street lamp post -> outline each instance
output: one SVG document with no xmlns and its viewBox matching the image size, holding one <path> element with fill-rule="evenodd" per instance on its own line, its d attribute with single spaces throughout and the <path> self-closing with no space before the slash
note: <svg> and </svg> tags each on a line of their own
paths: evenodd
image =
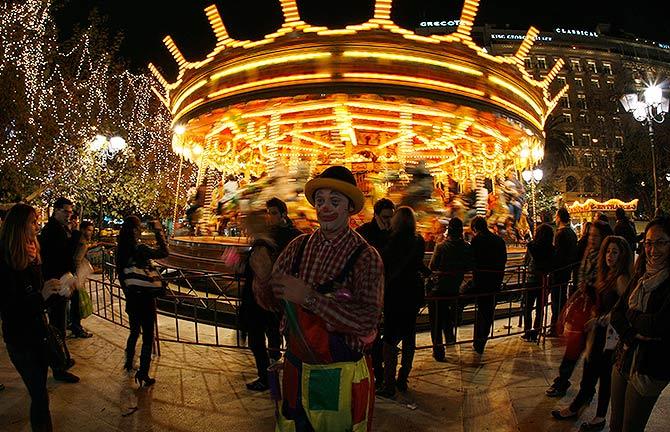
<svg viewBox="0 0 670 432">
<path fill-rule="evenodd" d="M 530 183 L 531 189 L 531 205 L 533 216 L 532 220 L 534 227 L 537 221 L 536 204 L 536 187 L 535 185 L 541 181 L 543 177 L 543 169 L 537 168 L 533 170 L 524 170 L 522 173 L 522 178 L 528 183 Z"/>
<path fill-rule="evenodd" d="M 101 167 L 106 168 L 107 164 L 107 160 L 111 159 L 118 153 L 124 150 L 127 146 L 126 140 L 119 136 L 113 136 L 109 138 L 103 135 L 97 135 L 88 143 L 88 150 L 92 153 L 97 154 L 99 157 Z M 102 229 L 103 215 L 103 204 L 102 189 L 99 192 L 99 217 L 98 224 L 99 234 Z"/>
<path fill-rule="evenodd" d="M 635 93 L 626 94 L 621 97 L 620 101 L 626 111 L 633 114 L 634 119 L 642 123 L 647 123 L 651 149 L 654 196 L 654 208 L 655 214 L 658 210 L 658 190 L 656 168 L 654 136 L 653 123 L 662 123 L 669 109 L 669 99 L 663 96 L 663 89 L 656 85 L 651 85 L 646 88 L 643 93 L 641 98 Z"/>
</svg>

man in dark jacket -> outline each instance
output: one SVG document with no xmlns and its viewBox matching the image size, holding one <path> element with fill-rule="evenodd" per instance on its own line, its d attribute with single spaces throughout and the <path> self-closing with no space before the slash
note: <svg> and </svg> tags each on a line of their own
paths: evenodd
<svg viewBox="0 0 670 432">
<path fill-rule="evenodd" d="M 632 252 L 635 253 L 637 248 L 637 244 L 638 240 L 634 224 L 631 221 L 627 216 L 623 208 L 619 207 L 616 210 L 616 222 L 614 227 L 614 231 L 615 235 L 623 237 L 628 243 L 630 247 Z"/>
<path fill-rule="evenodd" d="M 555 255 L 554 270 L 554 276 L 551 282 L 552 286 L 551 291 L 551 328 L 547 336 L 554 337 L 560 333 L 556 327 L 558 318 L 567 298 L 567 290 L 569 281 L 574 268 L 579 265 L 578 248 L 578 242 L 576 234 L 570 224 L 570 215 L 566 207 L 561 207 L 556 214 L 556 221 L 557 229 L 554 238 Z"/>
<path fill-rule="evenodd" d="M 395 210 L 395 204 L 390 200 L 386 198 L 382 198 L 374 204 L 374 216 L 372 220 L 360 226 L 356 230 L 363 238 L 381 254 L 389 238 L 391 227 L 391 219 Z"/>
<path fill-rule="evenodd" d="M 44 280 L 59 279 L 68 272 L 72 272 L 74 265 L 73 261 L 74 253 L 71 242 L 71 234 L 69 230 L 69 221 L 73 211 L 73 203 L 66 198 L 61 197 L 55 201 L 52 215 L 38 237 L 40 245 L 42 262 L 42 272 Z M 50 323 L 60 332 L 65 346 L 66 324 L 66 305 L 69 297 L 58 294 L 54 294 L 47 299 Z M 74 383 L 80 381 L 77 376 L 64 370 L 53 370 L 53 375 L 56 380 Z M 78 307 L 70 313 L 79 313 Z M 74 290 L 72 294 L 78 296 L 78 290 Z M 77 296 L 77 301 L 72 303 L 79 304 Z"/>
<path fill-rule="evenodd" d="M 395 211 L 395 204 L 390 200 L 386 198 L 382 198 L 374 203 L 374 215 L 372 220 L 360 226 L 356 230 L 369 244 L 375 248 L 381 256 L 388 242 L 391 231 L 391 220 Z M 383 357 L 383 344 L 381 340 L 382 331 L 379 331 L 374 342 L 371 353 L 375 378 L 375 385 L 380 389 L 384 380 Z"/>
<path fill-rule="evenodd" d="M 463 222 L 456 217 L 451 219 L 446 233 L 447 237 L 445 241 L 436 245 L 430 264 L 430 269 L 437 274 L 437 288 L 429 295 L 435 297 L 444 297 L 458 295 L 465 273 L 472 270 L 473 264 L 473 256 L 470 244 L 464 241 L 463 234 Z M 456 300 L 428 300 L 428 304 L 431 327 L 431 336 L 433 347 L 433 357 L 440 362 L 445 362 L 445 351 L 442 340 L 443 333 L 447 344 L 456 342 L 455 328 L 458 311 Z"/>
<path fill-rule="evenodd" d="M 481 216 L 477 216 L 470 222 L 474 237 L 471 244 L 474 257 L 473 290 L 475 294 L 494 293 L 501 291 L 507 257 L 507 252 L 504 240 L 489 230 L 485 219 Z M 473 349 L 482 355 L 493 323 L 496 302 L 495 295 L 477 297 L 476 302 L 477 312 L 474 330 L 474 336 Z"/>
<path fill-rule="evenodd" d="M 240 316 L 241 323 L 248 333 L 248 342 L 256 363 L 258 378 L 253 382 L 246 384 L 247 389 L 254 391 L 266 391 L 269 387 L 267 370 L 270 364 L 270 359 L 276 360 L 280 358 L 281 339 L 278 316 L 273 311 L 267 311 L 259 306 L 254 296 L 252 287 L 255 279 L 265 280 L 270 277 L 273 263 L 287 245 L 302 232 L 295 228 L 288 216 L 288 209 L 286 204 L 278 198 L 272 198 L 266 202 L 267 226 L 269 230 L 268 234 L 258 233 L 254 234 L 254 239 L 246 268 L 245 285 L 241 301 Z"/>
</svg>

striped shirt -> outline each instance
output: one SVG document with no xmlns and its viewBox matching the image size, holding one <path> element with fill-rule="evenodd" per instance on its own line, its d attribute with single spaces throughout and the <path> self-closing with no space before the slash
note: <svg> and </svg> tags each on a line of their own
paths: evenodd
<svg viewBox="0 0 670 432">
<path fill-rule="evenodd" d="M 297 276 L 308 284 L 316 286 L 333 280 L 341 273 L 348 259 L 361 244 L 365 245 L 354 266 L 347 276 L 343 285 L 351 294 L 351 299 L 345 300 L 316 293 L 317 302 L 310 310 L 323 319 L 329 331 L 344 334 L 347 345 L 357 351 L 362 351 L 369 343 L 369 338 L 377 329 L 380 319 L 383 301 L 384 270 L 381 258 L 375 249 L 367 244 L 362 236 L 348 228 L 340 237 L 334 240 L 327 240 L 320 230 L 315 231 L 307 240 Z M 273 269 L 273 274 L 291 274 L 294 259 L 298 253 L 305 236 L 300 236 L 292 241 L 277 259 Z M 269 287 L 254 286 L 262 306 L 279 311 L 281 302 L 273 296 Z"/>
</svg>

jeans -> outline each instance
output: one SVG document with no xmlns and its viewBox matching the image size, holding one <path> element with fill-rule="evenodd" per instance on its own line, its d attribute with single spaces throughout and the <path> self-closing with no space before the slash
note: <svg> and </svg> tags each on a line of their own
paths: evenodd
<svg viewBox="0 0 670 432">
<path fill-rule="evenodd" d="M 531 329 L 538 333 L 540 331 L 542 324 L 544 309 L 544 304 L 542 296 L 543 292 L 543 288 L 539 286 L 536 286 L 526 292 L 524 306 L 524 330 L 526 334 L 530 333 Z M 535 316 L 534 323 L 532 318 L 533 308 L 535 311 Z"/>
<path fill-rule="evenodd" d="M 582 332 L 565 332 L 564 335 L 566 339 L 566 349 L 561 363 L 559 367 L 559 376 L 555 378 L 553 386 L 563 389 L 567 389 L 570 385 L 569 380 L 580 357 L 586 346 L 586 335 Z"/>
<path fill-rule="evenodd" d="M 68 298 L 58 295 L 53 295 L 47 300 L 48 307 L 49 323 L 57 329 L 62 337 L 63 345 L 66 346 L 66 313 Z M 51 369 L 55 375 L 57 375 L 65 371 L 55 370 Z"/>
<path fill-rule="evenodd" d="M 567 299 L 567 295 L 568 283 L 561 283 L 551 287 L 551 328 L 556 331 L 557 322 L 563 307 Z"/>
<path fill-rule="evenodd" d="M 258 377 L 264 383 L 268 383 L 268 368 L 270 364 L 270 358 L 277 361 L 281 356 L 280 350 L 281 342 L 281 337 L 279 329 L 279 323 L 277 318 L 268 316 L 265 320 L 261 316 L 256 320 L 252 320 L 251 324 L 248 329 L 248 344 L 254 356 L 257 369 Z M 271 313 L 263 311 L 266 314 L 271 315 Z M 267 346 L 266 343 L 266 335 L 267 337 Z M 269 346 L 270 352 L 267 351 Z"/>
<path fill-rule="evenodd" d="M 431 337 L 433 348 L 433 353 L 438 356 L 444 356 L 445 350 L 443 346 L 443 335 L 444 337 L 444 343 L 449 344 L 455 343 L 456 339 L 455 330 L 458 308 L 457 301 L 447 300 L 436 300 L 434 301 L 429 301 L 428 304 L 431 332 Z"/>
<path fill-rule="evenodd" d="M 142 344 L 140 358 L 140 366 L 138 370 L 138 375 L 146 375 L 149 371 L 154 338 L 154 329 L 156 317 L 156 302 L 154 297 L 149 295 L 128 293 L 126 297 L 126 312 L 128 313 L 129 321 L 130 333 L 127 340 L 126 353 L 126 358 L 132 362 L 135 352 L 136 345 L 141 329 L 142 335 Z"/>
<path fill-rule="evenodd" d="M 606 328 L 598 326 L 594 330 L 594 341 L 590 351 L 584 362 L 584 366 L 580 389 L 570 406 L 571 411 L 576 412 L 584 405 L 588 404 L 595 394 L 596 386 L 599 380 L 598 399 L 598 403 L 596 412 L 596 416 L 605 418 L 610 400 L 611 379 L 612 367 L 612 359 L 613 351 L 609 350 L 603 351 L 606 339 Z"/>
<path fill-rule="evenodd" d="M 19 347 L 11 345 L 7 345 L 7 349 L 10 359 L 24 382 L 31 398 L 30 415 L 31 427 L 32 431 L 52 431 L 52 425 L 49 407 L 49 400 L 46 383 L 48 370 L 47 356 L 45 346 L 31 347 Z"/>
<path fill-rule="evenodd" d="M 640 432 L 644 431 L 658 396 L 643 396 L 639 394 L 633 386 L 629 383 L 628 378 L 622 375 L 615 367 L 612 372 L 611 397 L 612 407 L 610 421 L 610 432 Z"/>
<path fill-rule="evenodd" d="M 482 296 L 476 299 L 476 318 L 474 326 L 474 348 L 479 352 L 483 352 L 489 336 L 493 322 L 496 304 L 494 295 Z"/>
<path fill-rule="evenodd" d="M 384 386 L 388 388 L 393 388 L 395 384 L 396 380 L 395 376 L 397 363 L 397 355 L 399 350 L 401 354 L 401 366 L 398 372 L 398 381 L 406 381 L 413 366 L 413 360 L 416 348 L 416 328 L 414 325 L 407 333 L 401 336 L 389 336 L 385 335 L 383 339 L 384 379 Z M 397 345 L 402 342 L 402 349 L 398 350 Z"/>
<path fill-rule="evenodd" d="M 69 312 L 69 321 L 74 332 L 81 329 L 81 315 L 79 302 L 80 300 L 80 293 L 79 289 L 74 290 L 69 300 L 70 307 Z"/>
</svg>

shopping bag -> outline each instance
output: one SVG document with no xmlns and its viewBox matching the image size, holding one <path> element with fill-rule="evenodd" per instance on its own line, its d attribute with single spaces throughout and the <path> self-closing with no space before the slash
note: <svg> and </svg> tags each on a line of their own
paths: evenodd
<svg viewBox="0 0 670 432">
<path fill-rule="evenodd" d="M 83 288 L 79 288 L 79 301 L 80 319 L 84 319 L 90 316 L 93 311 L 91 298 L 87 290 Z"/>
</svg>

